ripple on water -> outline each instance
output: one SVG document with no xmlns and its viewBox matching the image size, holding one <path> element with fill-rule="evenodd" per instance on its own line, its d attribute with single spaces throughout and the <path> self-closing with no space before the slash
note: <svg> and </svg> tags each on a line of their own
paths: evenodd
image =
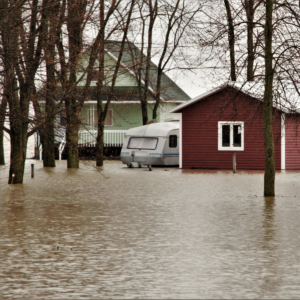
<svg viewBox="0 0 300 300">
<path fill-rule="evenodd" d="M 233 174 L 229 171 L 197 170 L 181 170 L 174 168 L 154 168 L 153 173 L 142 169 L 129 169 L 117 162 L 107 162 L 103 169 L 97 169 L 90 163 L 80 164 L 79 170 L 66 170 L 66 161 L 58 161 L 55 169 L 43 168 L 41 162 L 35 161 L 35 179 L 30 179 L 30 160 L 27 165 L 24 184 L 11 187 L 10 195 L 7 202 L 9 188 L 3 175 L 6 170 L 1 170 L 0 193 L 0 292 L 1 297 L 76 298 L 85 297 L 114 298 L 299 298 L 300 263 L 299 212 L 299 172 L 277 172 L 277 198 L 266 199 L 262 198 L 263 182 L 263 172 L 240 172 Z"/>
</svg>

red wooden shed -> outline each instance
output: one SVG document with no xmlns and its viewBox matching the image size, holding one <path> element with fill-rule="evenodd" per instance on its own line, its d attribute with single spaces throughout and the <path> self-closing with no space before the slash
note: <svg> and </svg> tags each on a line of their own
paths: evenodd
<svg viewBox="0 0 300 300">
<path fill-rule="evenodd" d="M 265 166 L 264 140 L 263 133 L 263 112 L 262 93 L 254 92 L 246 86 L 234 84 L 225 84 L 182 104 L 170 111 L 181 114 L 180 123 L 180 168 L 228 169 L 232 169 L 233 153 L 236 153 L 237 169 L 264 170 Z M 300 127 L 300 114 L 281 105 L 278 98 L 274 97 L 273 116 L 273 129 L 275 149 L 275 164 L 277 170 L 300 170 Z"/>
</svg>

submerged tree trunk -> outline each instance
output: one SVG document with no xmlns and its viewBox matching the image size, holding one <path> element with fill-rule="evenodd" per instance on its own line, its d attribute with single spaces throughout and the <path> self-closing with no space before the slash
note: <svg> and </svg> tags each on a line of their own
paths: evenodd
<svg viewBox="0 0 300 300">
<path fill-rule="evenodd" d="M 77 116 L 77 114 L 73 113 L 69 115 L 68 114 L 67 119 L 66 136 L 67 158 L 67 168 L 79 168 L 79 158 L 78 149 L 79 131 L 81 123 Z M 71 107 L 67 108 L 70 112 Z"/>
<path fill-rule="evenodd" d="M 56 167 L 55 162 L 54 143 L 54 121 L 52 117 L 49 121 L 49 119 L 46 120 L 47 124 L 47 130 L 46 134 L 41 134 L 41 139 L 43 150 L 43 166 L 46 167 Z"/>
<path fill-rule="evenodd" d="M 49 85 L 49 78 L 47 78 L 47 85 L 46 98 L 45 115 L 45 119 L 44 121 L 45 123 L 41 132 L 41 141 L 43 149 L 43 166 L 46 167 L 56 167 L 55 163 L 54 142 L 54 134 L 55 136 L 54 129 L 55 129 L 54 122 L 54 115 L 55 111 L 54 106 L 54 93 L 53 86 L 49 86 L 53 84 L 53 82 L 52 81 Z"/>
<path fill-rule="evenodd" d="M 23 179 L 25 163 L 26 155 L 26 151 L 27 139 L 26 142 L 25 149 L 24 151 L 23 138 L 23 128 L 21 120 L 13 120 L 13 122 L 10 122 L 11 124 L 10 132 L 11 131 L 10 137 L 11 141 L 10 140 L 11 148 L 10 163 L 9 178 L 8 183 L 11 184 L 23 183 Z"/>
<path fill-rule="evenodd" d="M 3 95 L 2 101 L 0 107 L 0 165 L 5 165 L 5 161 L 4 144 L 4 131 L 2 127 L 4 126 L 6 113 L 7 103 L 7 99 L 4 91 L 4 97 Z"/>
<path fill-rule="evenodd" d="M 98 107 L 98 118 L 99 122 L 98 123 L 97 134 L 96 153 L 96 166 L 103 166 L 104 156 L 104 119 L 105 119 L 103 115 L 104 115 L 103 109 Z"/>
<path fill-rule="evenodd" d="M 67 148 L 67 168 L 79 168 L 79 164 L 78 145 L 78 136 L 79 126 L 67 126 L 66 136 Z"/>
<path fill-rule="evenodd" d="M 43 132 L 42 144 L 43 148 L 43 163 L 44 167 L 55 167 L 54 139 L 54 131 L 55 127 L 54 124 L 55 102 L 55 92 L 56 88 L 55 69 L 55 43 L 54 38 L 56 33 L 55 30 L 55 22 L 56 24 L 54 12 L 58 10 L 57 5 L 53 7 L 53 1 L 49 1 L 50 5 L 47 12 L 44 13 L 46 17 L 45 28 L 48 37 L 44 47 L 47 76 L 46 89 L 46 96 L 45 119 L 45 129 Z"/>
<path fill-rule="evenodd" d="M 0 165 L 5 165 L 5 160 L 4 145 L 4 132 L 1 128 L 0 131 Z"/>
<path fill-rule="evenodd" d="M 273 29 L 272 20 L 273 4 L 273 0 L 266 0 L 266 12 L 265 35 L 265 87 L 263 107 L 264 111 L 264 135 L 265 157 L 265 164 L 264 187 L 264 196 L 275 196 L 275 157 L 274 148 L 273 129 L 272 125 L 273 117 L 273 96 L 272 92 L 273 78 L 274 72 L 272 64 L 273 60 L 272 45 L 272 37 Z"/>
</svg>

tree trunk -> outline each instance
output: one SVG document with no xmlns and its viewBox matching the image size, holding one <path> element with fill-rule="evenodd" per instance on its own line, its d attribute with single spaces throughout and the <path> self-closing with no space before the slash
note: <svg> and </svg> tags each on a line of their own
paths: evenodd
<svg viewBox="0 0 300 300">
<path fill-rule="evenodd" d="M 98 122 L 98 133 L 97 137 L 96 154 L 96 166 L 103 166 L 104 156 L 104 122 L 102 121 L 103 122 Z"/>
<path fill-rule="evenodd" d="M 25 152 L 25 157 L 24 155 L 22 129 L 22 124 L 14 124 L 11 128 L 11 145 L 10 166 L 8 183 L 10 184 L 14 184 L 23 183 L 23 179 L 25 162 L 26 154 L 26 149 Z"/>
<path fill-rule="evenodd" d="M 146 124 L 148 120 L 148 113 L 147 104 L 147 100 L 141 100 L 141 104 L 142 116 L 143 125 L 147 125 Z"/>
<path fill-rule="evenodd" d="M 1 128 L 0 131 L 0 165 L 5 165 L 5 160 L 4 145 L 4 132 Z"/>
<path fill-rule="evenodd" d="M 263 107 L 264 109 L 264 135 L 265 157 L 265 164 L 264 187 L 264 196 L 275 196 L 275 155 L 274 150 L 273 129 L 272 125 L 273 117 L 273 97 L 272 93 L 273 77 L 274 72 L 272 64 L 273 60 L 272 45 L 272 33 L 273 29 L 272 22 L 273 0 L 266 0 L 266 12 L 265 35 L 265 87 Z"/>
<path fill-rule="evenodd" d="M 254 0 L 246 0 L 245 3 L 246 12 L 247 18 L 247 47 L 248 51 L 247 58 L 247 81 L 253 81 L 254 79 L 254 52 L 253 35 L 253 31 L 254 25 L 253 21 L 254 17 Z"/>
<path fill-rule="evenodd" d="M 79 168 L 79 164 L 78 145 L 78 135 L 79 127 L 77 126 L 72 125 L 72 123 L 71 123 L 67 125 L 66 137 L 67 145 L 67 168 Z"/>
<path fill-rule="evenodd" d="M 44 46 L 46 67 L 47 74 L 46 89 L 46 97 L 45 120 L 45 129 L 44 135 L 42 139 L 43 143 L 43 167 L 55 167 L 54 139 L 54 124 L 55 102 L 55 92 L 56 88 L 55 69 L 55 43 L 54 38 L 56 33 L 55 30 L 55 20 L 54 11 L 59 9 L 56 7 L 52 7 L 54 1 L 50 1 L 51 4 L 49 14 L 46 13 L 47 17 L 47 21 L 45 23 L 45 30 L 46 30 L 48 39 Z"/>
<path fill-rule="evenodd" d="M 43 134 L 41 135 L 41 139 L 43 150 L 43 166 L 46 167 L 56 167 L 55 162 L 54 143 L 54 126 L 53 117 L 52 119 L 49 123 L 49 119 L 47 122 L 47 134 Z"/>
<path fill-rule="evenodd" d="M 45 111 L 45 125 L 41 133 L 41 141 L 43 149 L 43 166 L 46 167 L 56 167 L 55 163 L 54 142 L 54 135 L 55 137 L 54 128 L 55 128 L 54 123 L 54 95 L 53 86 L 49 86 L 49 78 L 47 78 L 46 104 Z"/>
<path fill-rule="evenodd" d="M 157 119 L 157 111 L 159 107 L 160 103 L 161 87 L 162 67 L 161 69 L 162 61 L 163 60 L 161 60 L 158 66 L 157 82 L 156 87 L 155 103 L 152 114 L 152 118 L 153 120 Z M 163 59 L 163 54 L 161 58 Z M 165 48 L 166 50 L 166 45 Z"/>
<path fill-rule="evenodd" d="M 2 126 L 4 126 L 4 124 L 6 113 L 7 103 L 7 99 L 5 93 L 6 93 L 4 90 L 4 95 L 3 95 L 1 104 L 0 106 L 0 165 L 5 165 L 5 161 L 4 144 L 4 131 L 1 127 Z"/>
<path fill-rule="evenodd" d="M 97 111 L 98 121 L 97 130 L 96 151 L 96 166 L 103 166 L 103 152 L 104 146 L 103 142 L 104 132 L 104 126 L 105 114 L 103 108 L 103 84 L 102 80 L 99 80 L 97 84 Z M 100 63 L 100 76 L 103 76 L 102 71 L 104 67 L 105 66 Z M 100 55 L 101 59 L 99 60 L 103 62 L 105 61 L 102 61 L 102 56 Z"/>
<path fill-rule="evenodd" d="M 230 65 L 231 73 L 230 71 L 231 77 L 231 81 L 236 81 L 235 62 L 235 38 L 233 20 L 232 18 L 230 4 L 228 0 L 224 0 L 225 5 L 227 14 L 228 30 L 229 47 L 230 51 Z"/>
</svg>

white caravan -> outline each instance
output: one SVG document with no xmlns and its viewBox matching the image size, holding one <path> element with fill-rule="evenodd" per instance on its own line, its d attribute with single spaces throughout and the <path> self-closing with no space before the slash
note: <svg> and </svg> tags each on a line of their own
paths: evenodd
<svg viewBox="0 0 300 300">
<path fill-rule="evenodd" d="M 154 123 L 147 125 L 134 128 L 128 130 L 124 139 L 123 146 L 121 152 L 121 159 L 123 164 L 127 164 L 128 167 L 133 167 L 136 163 L 140 168 L 142 165 L 153 166 L 174 166 L 179 165 L 179 122 L 164 122 L 160 123 Z"/>
</svg>

